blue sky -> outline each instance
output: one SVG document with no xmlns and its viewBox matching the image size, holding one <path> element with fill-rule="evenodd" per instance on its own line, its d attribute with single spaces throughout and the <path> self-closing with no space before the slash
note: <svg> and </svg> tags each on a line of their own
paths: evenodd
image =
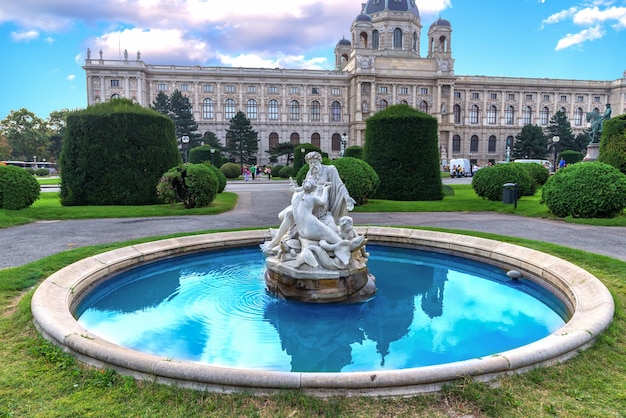
<svg viewBox="0 0 626 418">
<path fill-rule="evenodd" d="M 350 26 L 366 0 L 243 0 L 235 1 L 201 0 L 14 0 L 0 3 L 0 42 L 3 60 L 0 69 L 4 83 L 0 100 L 0 121 L 12 110 L 25 108 L 46 119 L 53 110 L 84 108 L 86 104 L 86 80 L 82 65 L 89 47 L 94 59 L 101 48 L 105 59 L 119 59 L 126 48 L 132 58 L 141 50 L 141 59 L 150 64 L 207 65 L 246 67 L 333 69 L 334 64 L 333 49 L 342 37 L 350 40 Z M 626 0 L 416 0 L 422 21 L 422 56 L 426 55 L 428 26 L 440 16 L 450 21 L 453 29 L 451 46 L 457 75 L 477 75 L 574 79 L 613 80 L 621 78 L 626 68 Z"/>
</svg>

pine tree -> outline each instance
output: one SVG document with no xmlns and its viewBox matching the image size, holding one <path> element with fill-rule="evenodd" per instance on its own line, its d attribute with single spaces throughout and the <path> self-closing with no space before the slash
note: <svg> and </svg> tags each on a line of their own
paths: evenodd
<svg viewBox="0 0 626 418">
<path fill-rule="evenodd" d="M 171 116 L 175 124 L 177 138 L 180 138 L 185 135 L 190 138 L 189 149 L 196 147 L 201 145 L 201 135 L 197 132 L 198 126 L 193 116 L 191 103 L 188 97 L 183 95 L 179 90 L 175 90 L 170 97 L 170 109 L 172 114 Z"/>
<path fill-rule="evenodd" d="M 515 137 L 515 141 L 512 148 L 512 158 L 533 159 L 544 159 L 547 151 L 547 147 L 548 143 L 542 129 L 536 125 L 526 124 L 522 129 L 520 133 Z"/>
<path fill-rule="evenodd" d="M 241 165 L 254 162 L 258 149 L 258 145 L 257 132 L 253 130 L 250 122 L 243 112 L 238 111 L 230 121 L 229 129 L 227 129 L 226 140 L 226 151 L 230 154 L 233 159 L 238 160 Z"/>
<path fill-rule="evenodd" d="M 286 165 L 289 166 L 290 161 L 293 161 L 294 155 L 294 144 L 287 142 L 283 142 L 278 144 L 270 149 L 265 151 L 266 153 L 270 154 L 270 161 L 275 160 L 273 161 L 278 161 L 278 157 L 286 155 L 287 159 Z"/>
<path fill-rule="evenodd" d="M 150 107 L 160 113 L 169 117 L 173 116 L 171 114 L 170 98 L 163 91 L 159 91 L 155 99 Z"/>
<path fill-rule="evenodd" d="M 561 111 L 557 111 L 550 120 L 549 125 L 546 129 L 545 135 L 549 142 L 553 137 L 558 136 L 559 140 L 557 144 L 558 151 L 569 150 L 581 151 L 586 147 L 586 143 L 582 148 L 576 143 L 574 134 L 572 133 L 571 125 L 565 113 Z"/>
</svg>

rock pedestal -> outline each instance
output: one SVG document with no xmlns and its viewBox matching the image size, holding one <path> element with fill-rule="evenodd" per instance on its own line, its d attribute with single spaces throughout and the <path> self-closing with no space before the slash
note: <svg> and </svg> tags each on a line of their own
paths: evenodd
<svg viewBox="0 0 626 418">
<path fill-rule="evenodd" d="M 599 151 L 599 143 L 592 143 L 588 145 L 586 155 L 583 161 L 588 162 L 598 161 Z"/>
</svg>

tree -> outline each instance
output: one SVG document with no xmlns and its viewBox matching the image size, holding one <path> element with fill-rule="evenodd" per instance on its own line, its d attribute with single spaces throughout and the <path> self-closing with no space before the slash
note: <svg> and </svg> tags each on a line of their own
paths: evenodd
<svg viewBox="0 0 626 418">
<path fill-rule="evenodd" d="M 547 138 L 544 136 L 543 131 L 539 126 L 536 125 L 526 124 L 515 138 L 512 148 L 512 158 L 533 159 L 544 159 L 546 154 L 548 143 Z"/>
<path fill-rule="evenodd" d="M 160 113 L 169 117 L 172 117 L 171 112 L 170 98 L 163 91 L 159 91 L 155 99 L 150 107 Z"/>
<path fill-rule="evenodd" d="M 545 134 L 548 142 L 553 136 L 559 136 L 559 141 L 556 146 L 558 151 L 565 150 L 581 151 L 586 148 L 586 143 L 582 148 L 578 148 L 571 127 L 571 125 L 565 113 L 561 111 L 557 111 L 550 120 L 549 125 L 546 129 Z"/>
<path fill-rule="evenodd" d="M 248 163 L 253 162 L 258 151 L 258 145 L 257 132 L 253 130 L 250 122 L 243 112 L 238 111 L 230 121 L 229 129 L 227 129 L 226 140 L 226 149 L 229 154 L 242 165 Z"/>
<path fill-rule="evenodd" d="M 46 122 L 38 117 L 33 113 L 24 108 L 17 111 L 12 111 L 5 119 L 0 122 L 0 128 L 6 136 L 8 143 L 12 150 L 11 157 L 17 160 L 30 161 L 34 158 L 49 158 L 48 143 L 49 145 L 50 130 Z"/>
<path fill-rule="evenodd" d="M 279 157 L 286 155 L 287 160 L 286 165 L 289 166 L 290 161 L 293 161 L 294 156 L 294 144 L 287 142 L 283 142 L 278 144 L 270 149 L 265 151 L 266 153 L 270 154 L 270 161 L 277 162 Z"/>
<path fill-rule="evenodd" d="M 183 95 L 179 90 L 175 90 L 171 96 L 167 96 L 163 91 L 160 91 L 153 102 L 151 108 L 162 114 L 167 116 L 174 122 L 177 141 L 185 135 L 190 138 L 188 149 L 201 145 L 201 134 L 197 133 L 198 128 L 198 124 L 196 123 L 193 115 L 191 103 L 188 97 Z"/>
<path fill-rule="evenodd" d="M 217 150 L 221 150 L 224 148 L 223 146 L 217 137 L 216 134 L 210 131 L 206 131 L 202 137 L 202 142 L 206 145 L 207 145 Z"/>
<path fill-rule="evenodd" d="M 12 150 L 8 142 L 8 139 L 1 132 L 0 134 L 0 160 L 9 160 L 11 155 Z"/>
<path fill-rule="evenodd" d="M 66 121 L 66 117 L 71 112 L 67 109 L 63 109 L 63 110 L 51 112 L 47 121 L 48 125 L 51 130 L 51 134 L 49 138 L 49 144 L 48 148 L 49 154 L 49 159 L 52 161 L 58 160 L 62 147 L 62 142 L 66 129 L 67 122 Z"/>
</svg>

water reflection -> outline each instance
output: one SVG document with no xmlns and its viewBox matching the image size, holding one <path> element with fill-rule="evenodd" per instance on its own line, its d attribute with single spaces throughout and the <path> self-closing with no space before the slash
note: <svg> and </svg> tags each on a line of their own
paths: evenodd
<svg viewBox="0 0 626 418">
<path fill-rule="evenodd" d="M 502 270 L 467 260 L 397 248 L 368 246 L 371 256 L 368 268 L 377 278 L 378 293 L 371 301 L 350 305 L 315 305 L 276 299 L 264 291 L 264 259 L 256 249 L 240 249 L 163 261 L 129 272 L 98 289 L 85 300 L 75 314 L 84 327 L 96 334 L 124 346 L 166 357 L 225 366 L 287 371 L 333 372 L 411 368 L 483 356 L 521 346 L 551 333 L 564 323 L 559 314 L 539 300 L 520 290 L 535 294 L 555 305 L 555 299 L 524 283 L 513 286 Z"/>
</svg>

